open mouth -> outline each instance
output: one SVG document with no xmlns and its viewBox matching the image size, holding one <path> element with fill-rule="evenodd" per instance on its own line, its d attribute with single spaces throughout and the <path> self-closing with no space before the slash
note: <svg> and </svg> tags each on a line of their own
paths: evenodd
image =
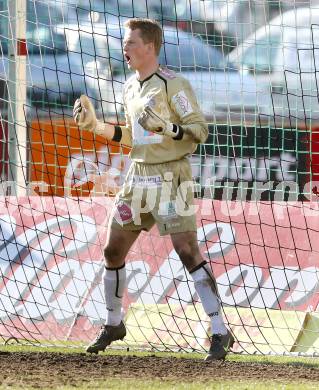
<svg viewBox="0 0 319 390">
<path fill-rule="evenodd" d="M 128 64 L 130 63 L 130 58 L 131 60 L 130 56 L 126 55 L 125 54 L 125 59 Z"/>
</svg>

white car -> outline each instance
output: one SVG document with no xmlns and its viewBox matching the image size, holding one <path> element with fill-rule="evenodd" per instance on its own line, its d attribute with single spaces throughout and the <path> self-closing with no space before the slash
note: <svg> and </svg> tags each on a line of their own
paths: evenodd
<svg viewBox="0 0 319 390">
<path fill-rule="evenodd" d="M 122 115 L 122 90 L 126 77 L 128 71 L 124 64 L 121 42 L 120 38 L 108 33 L 106 25 L 97 23 L 77 25 L 79 24 L 58 25 L 56 28 L 57 33 L 64 37 L 67 47 L 67 56 L 77 57 L 77 62 L 83 64 L 83 73 L 82 88 L 83 92 L 93 99 L 97 109 L 109 116 Z"/>
<path fill-rule="evenodd" d="M 253 77 L 258 88 L 256 104 L 261 117 L 275 119 L 275 125 L 303 128 L 319 121 L 319 108 L 318 93 L 319 80 L 318 76 L 319 68 L 319 9 L 311 8 L 300 8 L 286 12 L 270 21 L 270 23 L 260 28 L 229 54 L 228 60 L 235 64 L 243 75 L 249 75 Z M 271 103 L 267 106 L 263 96 L 271 92 Z"/>
<path fill-rule="evenodd" d="M 65 112 L 71 112 L 75 99 L 82 94 L 86 94 L 91 97 L 97 108 L 105 108 L 107 112 L 112 108 L 113 112 L 117 111 L 114 105 L 114 95 L 118 96 L 122 89 L 122 85 L 125 79 L 125 71 L 120 40 L 107 35 L 105 25 L 92 28 L 92 24 L 87 23 L 82 25 L 68 23 L 53 25 L 42 23 L 34 29 L 28 28 L 26 33 L 28 54 L 26 60 L 27 94 L 27 104 L 26 108 L 31 115 L 45 115 L 51 109 L 51 113 L 58 114 Z M 9 76 L 8 42 L 4 40 L 0 45 L 0 91 L 3 91 L 2 97 L 7 95 L 7 80 Z M 120 74 L 120 80 L 115 81 L 116 71 Z M 117 110 L 121 111 L 121 99 Z M 112 74 L 111 65 L 115 69 Z M 2 101 L 0 97 L 0 107 Z M 35 112 L 34 108 L 39 108 Z"/>
<path fill-rule="evenodd" d="M 204 113 L 208 121 L 227 123 L 237 120 L 239 121 L 245 116 L 247 120 L 253 121 L 257 114 L 255 102 L 257 90 L 253 77 L 249 75 L 241 75 L 230 62 L 226 61 L 221 51 L 204 42 L 204 40 L 189 33 L 177 30 L 171 27 L 164 27 L 164 43 L 160 57 L 160 62 L 172 69 L 183 74 L 183 76 L 189 80 L 197 96 L 200 106 Z"/>
<path fill-rule="evenodd" d="M 49 0 L 45 2 L 35 1 L 27 1 L 26 16 L 26 37 L 28 54 L 26 58 L 27 100 L 25 110 L 30 111 L 31 106 L 40 108 L 36 114 L 42 116 L 49 107 L 60 112 L 63 107 L 74 100 L 74 95 L 78 95 L 81 91 L 78 87 L 83 79 L 81 72 L 82 63 L 74 61 L 72 54 L 66 56 L 66 47 L 64 39 L 56 32 L 55 23 L 63 23 L 67 25 L 68 20 L 74 20 L 75 16 L 72 8 L 64 7 L 59 3 Z M 7 23 L 8 17 L 5 16 L 9 10 L 5 9 L 2 16 L 0 26 L 0 107 L 6 111 L 8 98 L 8 81 L 15 81 L 9 79 L 9 69 L 11 60 L 8 57 L 8 44 L 10 41 L 10 34 Z"/>
</svg>

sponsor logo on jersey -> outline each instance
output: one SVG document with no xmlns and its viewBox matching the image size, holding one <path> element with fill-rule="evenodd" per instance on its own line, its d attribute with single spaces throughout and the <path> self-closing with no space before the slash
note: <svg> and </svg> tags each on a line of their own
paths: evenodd
<svg viewBox="0 0 319 390">
<path fill-rule="evenodd" d="M 189 100 L 184 91 L 182 91 L 184 90 L 180 91 L 172 97 L 172 100 L 176 110 L 181 119 L 193 112 L 193 109 Z"/>
<path fill-rule="evenodd" d="M 163 138 L 163 135 L 153 133 L 144 129 L 138 122 L 136 118 L 133 123 L 132 129 L 133 143 L 134 146 L 141 145 L 157 144 L 162 142 Z"/>
</svg>

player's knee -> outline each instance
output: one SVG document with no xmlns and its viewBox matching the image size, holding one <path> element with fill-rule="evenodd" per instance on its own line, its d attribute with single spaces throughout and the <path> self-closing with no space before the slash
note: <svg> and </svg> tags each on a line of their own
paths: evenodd
<svg viewBox="0 0 319 390">
<path fill-rule="evenodd" d="M 119 263 L 123 263 L 121 256 L 121 252 L 118 247 L 117 247 L 113 245 L 109 245 L 105 247 L 104 251 L 104 255 L 106 262 L 107 266 L 112 266 L 116 267 L 118 264 Z"/>
<path fill-rule="evenodd" d="M 185 244 L 177 245 L 176 244 L 175 249 L 180 259 L 186 267 L 188 269 L 190 269 L 192 267 L 193 261 L 193 256 L 191 248 L 188 244 L 184 243 Z"/>
</svg>

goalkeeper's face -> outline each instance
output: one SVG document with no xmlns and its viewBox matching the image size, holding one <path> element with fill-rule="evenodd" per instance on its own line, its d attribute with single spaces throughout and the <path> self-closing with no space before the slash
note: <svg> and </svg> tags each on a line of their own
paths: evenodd
<svg viewBox="0 0 319 390">
<path fill-rule="evenodd" d="M 123 49 L 124 57 L 129 68 L 133 70 L 138 71 L 143 70 L 150 62 L 157 61 L 157 56 L 155 52 L 153 43 L 145 43 L 142 38 L 140 34 L 140 30 L 136 29 L 132 30 L 128 28 L 125 32 L 123 44 Z"/>
</svg>

